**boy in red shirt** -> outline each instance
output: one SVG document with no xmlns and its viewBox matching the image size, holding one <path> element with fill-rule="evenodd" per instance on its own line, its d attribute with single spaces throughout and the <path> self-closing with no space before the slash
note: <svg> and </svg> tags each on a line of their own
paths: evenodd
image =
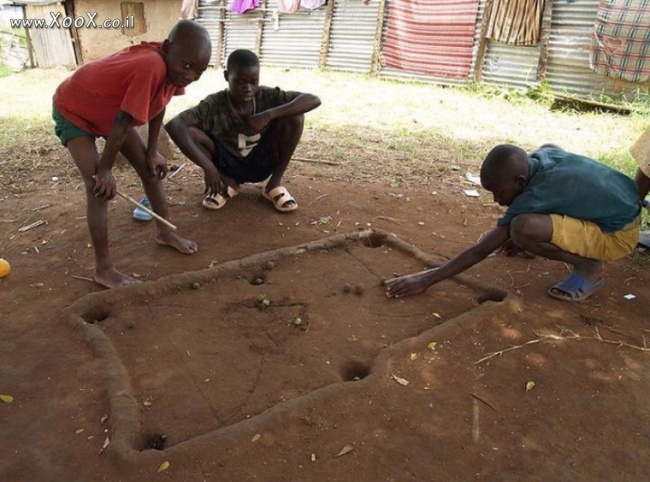
<svg viewBox="0 0 650 482">
<path fill-rule="evenodd" d="M 144 43 L 130 47 L 81 67 L 58 87 L 54 96 L 53 116 L 56 134 L 69 151 L 84 180 L 87 202 L 87 219 L 96 259 L 94 280 L 103 287 L 112 288 L 135 282 L 135 280 L 117 270 L 112 263 L 109 251 L 107 202 L 116 196 L 116 184 L 111 171 L 119 150 L 137 172 L 154 211 L 165 219 L 168 214 L 162 182 L 167 173 L 166 161 L 157 151 L 157 142 L 166 107 L 174 95 L 183 95 L 185 86 L 197 80 L 207 68 L 211 53 L 211 44 L 207 30 L 195 22 L 185 20 L 177 23 L 163 43 Z M 158 221 L 156 242 L 174 248 L 182 253 L 191 254 L 197 251 L 197 245 L 193 241 L 180 237 L 163 224 Z M 149 122 L 149 136 L 146 144 L 133 127 Z M 106 145 L 100 156 L 94 141 L 100 136 L 106 138 Z"/>
</svg>

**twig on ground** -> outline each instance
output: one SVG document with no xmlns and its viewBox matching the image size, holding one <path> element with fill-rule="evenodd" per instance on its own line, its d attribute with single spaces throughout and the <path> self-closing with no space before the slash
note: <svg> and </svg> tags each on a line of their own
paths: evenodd
<svg viewBox="0 0 650 482">
<path fill-rule="evenodd" d="M 311 163 L 324 164 L 337 166 L 342 164 L 337 162 L 324 160 L 319 160 L 306 158 L 292 157 L 292 160 L 302 162 Z"/>
<path fill-rule="evenodd" d="M 91 278 L 77 275 L 71 275 L 72 278 L 79 280 L 91 282 L 95 283 L 95 280 Z"/>
<path fill-rule="evenodd" d="M 53 205 L 51 204 L 44 204 L 46 205 L 39 206 L 33 209 L 34 212 L 51 207 Z"/>
<path fill-rule="evenodd" d="M 603 338 L 599 332 L 598 327 L 594 327 L 595 336 L 584 336 L 566 328 L 559 327 L 561 335 L 551 333 L 545 334 L 537 334 L 539 338 L 530 340 L 522 344 L 513 346 L 505 349 L 490 353 L 474 363 L 479 364 L 485 361 L 508 352 L 520 349 L 529 345 L 547 341 L 584 340 L 591 340 L 636 350 L 644 352 L 650 352 L 650 348 L 646 346 L 645 336 L 642 335 L 643 339 L 643 346 L 636 345 L 619 340 L 612 340 Z"/>
<path fill-rule="evenodd" d="M 27 226 L 24 226 L 18 229 L 19 232 L 25 232 L 41 225 L 46 224 L 46 221 L 42 220 L 39 220 Z"/>
<path fill-rule="evenodd" d="M 470 392 L 470 395 L 479 401 L 483 403 L 494 410 L 498 413 L 502 413 L 496 407 L 482 398 L 475 394 Z"/>
<path fill-rule="evenodd" d="M 329 193 L 326 193 L 319 196 L 313 200 L 311 201 L 307 204 L 308 206 L 317 201 L 329 195 Z"/>
<path fill-rule="evenodd" d="M 376 216 L 372 218 L 373 222 L 375 220 L 385 220 L 393 223 L 398 225 L 401 223 L 396 219 L 391 217 L 380 215 L 381 216 Z"/>
</svg>

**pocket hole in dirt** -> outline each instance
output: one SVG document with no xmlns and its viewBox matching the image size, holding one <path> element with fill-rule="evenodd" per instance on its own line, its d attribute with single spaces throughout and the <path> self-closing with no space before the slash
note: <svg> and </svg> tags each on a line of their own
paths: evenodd
<svg viewBox="0 0 650 482">
<path fill-rule="evenodd" d="M 251 285 L 260 285 L 265 284 L 267 280 L 267 276 L 266 273 L 262 273 L 252 277 L 249 281 Z"/>
<path fill-rule="evenodd" d="M 342 370 L 342 377 L 344 381 L 357 381 L 361 380 L 367 376 L 370 372 L 370 368 L 367 364 L 357 361 L 349 361 L 343 365 Z"/>
<path fill-rule="evenodd" d="M 505 299 L 506 295 L 503 293 L 497 291 L 491 292 L 482 295 L 477 298 L 477 303 L 482 304 L 489 301 L 497 302 L 501 302 Z"/>
<path fill-rule="evenodd" d="M 146 436 L 143 445 L 142 450 L 146 450 L 150 449 L 157 450 L 165 450 L 167 443 L 167 436 L 162 434 L 151 434 Z"/>
<path fill-rule="evenodd" d="M 364 246 L 372 248 L 378 248 L 384 245 L 387 239 L 387 235 L 382 233 L 371 233 L 367 238 L 363 238 L 361 241 Z"/>
<path fill-rule="evenodd" d="M 96 324 L 104 321 L 109 317 L 109 313 L 105 312 L 100 312 L 88 313 L 83 316 L 84 321 L 90 324 Z"/>
</svg>

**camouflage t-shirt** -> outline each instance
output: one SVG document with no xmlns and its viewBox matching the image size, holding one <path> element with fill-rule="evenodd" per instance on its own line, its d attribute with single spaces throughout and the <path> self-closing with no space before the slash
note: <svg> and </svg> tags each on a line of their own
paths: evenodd
<svg viewBox="0 0 650 482">
<path fill-rule="evenodd" d="M 237 158 L 245 158 L 258 143 L 264 133 L 269 128 L 268 124 L 260 133 L 250 136 L 246 134 L 246 124 L 238 114 L 233 107 L 229 89 L 226 89 L 210 95 L 200 102 L 196 107 L 186 110 L 180 114 L 186 121 L 206 132 L 212 139 L 216 139 Z M 254 112 L 258 113 L 288 103 L 297 97 L 301 93 L 290 91 L 284 91 L 277 87 L 273 88 L 261 86 L 254 99 Z"/>
</svg>

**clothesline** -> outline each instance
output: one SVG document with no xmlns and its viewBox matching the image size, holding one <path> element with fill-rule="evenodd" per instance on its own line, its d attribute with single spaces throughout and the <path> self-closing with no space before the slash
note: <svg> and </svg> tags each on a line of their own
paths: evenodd
<svg viewBox="0 0 650 482">
<path fill-rule="evenodd" d="M 257 7 L 257 8 L 250 10 L 245 14 L 240 15 L 245 15 L 251 12 L 278 12 L 285 15 L 310 15 L 317 10 L 301 10 L 294 12 L 284 12 L 280 11 L 276 8 L 267 8 Z M 229 7 L 223 6 L 205 6 L 203 7 L 199 7 L 199 10 L 225 10 L 230 11 Z"/>
</svg>

